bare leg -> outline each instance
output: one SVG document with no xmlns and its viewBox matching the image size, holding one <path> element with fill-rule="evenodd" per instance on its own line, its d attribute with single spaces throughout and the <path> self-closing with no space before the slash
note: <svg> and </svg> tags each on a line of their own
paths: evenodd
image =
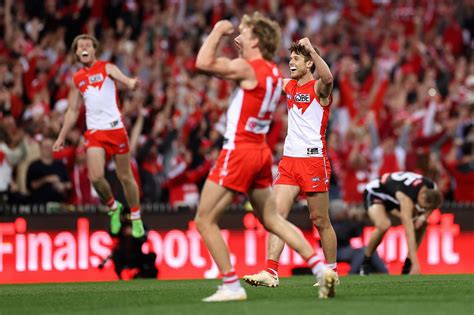
<svg viewBox="0 0 474 315">
<path fill-rule="evenodd" d="M 314 251 L 310 244 L 298 230 L 295 226 L 286 220 L 278 213 L 274 195 L 272 193 L 270 188 L 265 188 L 263 189 L 254 189 L 249 192 L 249 198 L 254 210 L 260 213 L 260 217 L 264 220 L 262 222 L 267 230 L 276 235 L 293 249 L 297 251 L 303 258 L 307 260 L 314 255 Z"/>
<path fill-rule="evenodd" d="M 210 180 L 206 180 L 201 195 L 201 200 L 196 215 L 195 220 L 197 228 L 201 235 L 208 249 L 220 270 L 224 274 L 229 273 L 232 269 L 228 248 L 220 232 L 218 222 L 225 209 L 231 204 L 235 194 L 234 192 L 217 184 Z"/>
<path fill-rule="evenodd" d="M 111 188 L 104 175 L 105 161 L 105 153 L 104 149 L 97 147 L 88 148 L 86 153 L 87 159 L 88 175 L 91 182 L 94 188 L 98 194 L 101 200 L 104 204 L 112 198 L 113 198 L 113 194 Z"/>
<path fill-rule="evenodd" d="M 130 153 L 123 154 L 115 155 L 114 158 L 116 165 L 116 173 L 119 180 L 120 181 L 124 191 L 125 197 L 130 208 L 139 205 L 139 190 L 131 169 L 130 160 Z"/>
<path fill-rule="evenodd" d="M 368 214 L 373 223 L 374 223 L 375 229 L 371 236 L 368 244 L 365 251 L 365 255 L 370 258 L 382 240 L 386 232 L 391 226 L 391 222 L 387 214 L 383 205 L 377 204 L 373 204 L 368 210 Z"/>
<path fill-rule="evenodd" d="M 329 195 L 328 191 L 323 193 L 307 193 L 308 208 L 309 208 L 311 220 L 318 230 L 321 240 L 322 246 L 327 263 L 336 263 L 337 241 L 336 235 L 329 218 Z"/>
<path fill-rule="evenodd" d="M 287 218 L 296 197 L 299 193 L 299 186 L 283 185 L 275 185 L 274 190 L 275 197 L 276 199 L 277 211 L 283 218 Z M 284 242 L 274 234 L 270 233 L 267 246 L 267 258 L 278 262 L 284 247 Z"/>
</svg>

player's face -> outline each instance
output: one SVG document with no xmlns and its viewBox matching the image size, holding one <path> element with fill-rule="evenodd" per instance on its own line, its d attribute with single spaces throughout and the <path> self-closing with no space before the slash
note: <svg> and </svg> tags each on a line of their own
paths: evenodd
<svg viewBox="0 0 474 315">
<path fill-rule="evenodd" d="M 89 64 L 95 60 L 95 49 L 92 40 L 88 39 L 80 39 L 79 41 L 78 39 L 76 54 L 79 58 L 80 62 L 84 64 Z"/>
<path fill-rule="evenodd" d="M 416 209 L 419 212 L 424 212 L 432 210 L 432 209 L 429 208 L 429 205 L 426 200 L 426 194 L 422 192 L 418 195 Z"/>
<path fill-rule="evenodd" d="M 245 57 L 247 53 L 248 50 L 253 47 L 258 43 L 257 39 L 253 37 L 252 29 L 246 25 L 240 23 L 239 28 L 240 33 L 234 40 L 234 42 L 237 47 L 239 51 L 239 55 L 243 57 Z"/>
<path fill-rule="evenodd" d="M 296 54 L 295 52 L 292 52 L 290 56 L 289 67 L 290 71 L 290 75 L 292 79 L 296 79 L 300 78 L 304 75 L 309 71 L 308 64 L 310 64 L 311 63 L 305 61 L 305 59 L 303 55 Z"/>
</svg>

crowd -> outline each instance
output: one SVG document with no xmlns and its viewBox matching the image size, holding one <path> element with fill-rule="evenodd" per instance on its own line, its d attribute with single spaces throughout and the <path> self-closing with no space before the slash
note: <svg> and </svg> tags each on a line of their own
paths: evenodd
<svg viewBox="0 0 474 315">
<path fill-rule="evenodd" d="M 335 82 L 328 135 L 328 151 L 332 167 L 331 196 L 352 203 L 361 203 L 364 184 L 383 173 L 400 170 L 416 171 L 437 181 L 447 201 L 474 202 L 474 58 L 474 5 L 472 1 L 386 0 L 307 1 L 301 0 L 205 0 L 197 1 L 93 0 L 4 1 L 0 14 L 0 203 L 36 203 L 55 201 L 76 204 L 98 204 L 98 198 L 88 181 L 82 134 L 85 128 L 83 116 L 67 139 L 67 147 L 61 152 L 52 154 L 52 143 L 59 132 L 67 105 L 67 97 L 72 76 L 79 67 L 69 49 L 75 36 L 82 33 L 94 34 L 101 43 L 99 59 L 113 62 L 127 75 L 140 77 L 143 86 L 138 92 L 120 91 L 123 118 L 129 132 L 134 172 L 140 186 L 142 201 L 170 203 L 173 207 L 197 205 L 200 189 L 222 143 L 226 106 L 234 85 L 197 72 L 194 67 L 197 51 L 214 24 L 221 19 L 230 19 L 235 25 L 243 14 L 257 10 L 277 20 L 281 26 L 283 38 L 277 61 L 283 73 L 288 75 L 288 48 L 292 41 L 308 36 L 330 66 Z M 267 140 L 274 153 L 275 166 L 281 156 L 286 127 L 286 102 L 282 96 Z M 230 36 L 220 47 L 220 54 L 236 55 Z M 109 177 L 114 176 L 112 160 L 107 166 Z M 118 192 L 121 185 L 115 180 Z"/>
</svg>

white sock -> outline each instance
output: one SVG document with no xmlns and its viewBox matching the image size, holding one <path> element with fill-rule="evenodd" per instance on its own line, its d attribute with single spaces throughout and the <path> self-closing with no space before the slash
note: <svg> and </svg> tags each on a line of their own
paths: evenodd
<svg viewBox="0 0 474 315">
<path fill-rule="evenodd" d="M 314 255 L 308 259 L 307 263 L 310 268 L 311 268 L 313 275 L 315 275 L 319 277 L 323 273 L 326 268 L 325 264 L 318 258 L 316 254 Z"/>
<path fill-rule="evenodd" d="M 131 212 L 130 216 L 131 220 L 137 220 L 141 218 L 140 211 L 134 211 L 136 212 Z"/>
<path fill-rule="evenodd" d="M 235 271 L 232 271 L 225 275 L 223 275 L 223 284 L 227 287 L 233 291 L 236 291 L 240 289 L 241 287 L 241 285 L 239 279 L 236 274 Z"/>
<path fill-rule="evenodd" d="M 337 269 L 337 263 L 333 263 L 331 264 L 326 264 L 326 266 L 328 269 L 335 270 Z"/>
<path fill-rule="evenodd" d="M 118 206 L 118 204 L 116 200 L 114 200 L 114 202 L 110 208 L 110 210 L 114 211 L 117 210 Z"/>
</svg>

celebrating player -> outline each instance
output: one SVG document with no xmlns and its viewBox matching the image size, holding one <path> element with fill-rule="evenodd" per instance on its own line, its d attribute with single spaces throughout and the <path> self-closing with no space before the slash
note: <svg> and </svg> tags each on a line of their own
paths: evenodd
<svg viewBox="0 0 474 315">
<path fill-rule="evenodd" d="M 329 218 L 329 182 L 331 171 L 327 154 L 325 136 L 329 115 L 329 110 L 332 100 L 331 95 L 333 78 L 328 66 L 311 44 L 308 38 L 303 38 L 297 43 L 293 43 L 289 50 L 291 54 L 289 63 L 291 78 L 283 81 L 283 90 L 287 96 L 288 108 L 288 132 L 285 141 L 283 156 L 279 164 L 277 178 L 274 183 L 274 191 L 278 212 L 286 218 L 290 211 L 294 201 L 301 191 L 305 192 L 311 219 L 320 234 L 323 250 L 329 267 L 337 272 L 336 255 L 336 236 Z M 272 233 L 268 240 L 266 269 L 256 274 L 244 276 L 244 280 L 250 284 L 257 286 L 277 287 L 279 283 L 278 272 L 278 262 L 285 243 Z M 317 81 L 313 75 L 315 69 L 320 77 Z"/>
<path fill-rule="evenodd" d="M 87 130 L 84 135 L 86 142 L 88 175 L 102 202 L 110 209 L 111 221 L 111 230 L 115 235 L 121 228 L 120 213 L 123 207 L 121 203 L 115 200 L 110 186 L 104 176 L 105 161 L 109 157 L 113 157 L 116 165 L 116 173 L 123 187 L 126 199 L 131 211 L 132 227 L 132 235 L 137 238 L 144 236 L 144 230 L 140 215 L 139 200 L 139 191 L 130 166 L 130 158 L 128 136 L 122 121 L 118 105 L 116 82 L 120 82 L 132 90 L 136 90 L 139 86 L 139 79 L 126 77 L 113 63 L 96 60 L 95 54 L 98 47 L 98 41 L 92 36 L 83 34 L 76 37 L 73 42 L 72 49 L 79 62 L 85 66 L 74 74 L 68 99 L 69 104 L 62 128 L 52 149 L 58 151 L 63 149 L 67 133 L 75 124 L 78 118 L 80 107 L 80 94 L 85 102 Z"/>
<path fill-rule="evenodd" d="M 271 171 L 272 159 L 271 152 L 265 141 L 265 135 L 269 129 L 273 112 L 279 98 L 283 82 L 278 68 L 272 61 L 280 40 L 280 30 L 277 24 L 255 12 L 252 16 L 244 15 L 239 27 L 240 34 L 234 41 L 239 51 L 240 57 L 232 60 L 224 57 L 216 57 L 217 47 L 222 37 L 234 33 L 234 28 L 229 21 L 224 20 L 217 23 L 199 51 L 196 63 L 197 68 L 224 79 L 235 80 L 238 86 L 231 100 L 227 113 L 227 122 L 224 145 L 216 164 L 210 173 L 205 183 L 196 216 L 197 227 L 210 252 L 223 276 L 223 285 L 218 288 L 217 292 L 202 300 L 208 302 L 238 300 L 243 300 L 247 297 L 231 264 L 228 250 L 218 226 L 219 218 L 238 192 L 247 193 L 254 210 L 266 229 L 276 234 L 306 259 L 313 272 L 318 278 L 321 284 L 319 295 L 322 299 L 334 295 L 334 283 L 337 275 L 327 268 L 316 256 L 313 248 L 294 226 L 277 213 L 275 200 L 271 192 L 272 176 Z"/>
<path fill-rule="evenodd" d="M 365 251 L 365 257 L 361 271 L 361 275 L 368 275 L 371 271 L 371 257 L 391 224 L 388 214 L 390 213 L 400 218 L 401 222 L 404 227 L 406 235 L 408 251 L 408 259 L 405 265 L 410 266 L 409 274 L 420 274 L 420 269 L 417 257 L 417 248 L 421 242 L 427 223 L 427 219 L 431 212 L 442 204 L 442 197 L 434 182 L 430 179 L 421 175 L 410 172 L 396 172 L 394 173 L 386 173 L 380 179 L 376 179 L 368 183 L 364 192 L 364 204 L 369 216 L 375 227 Z"/>
</svg>

